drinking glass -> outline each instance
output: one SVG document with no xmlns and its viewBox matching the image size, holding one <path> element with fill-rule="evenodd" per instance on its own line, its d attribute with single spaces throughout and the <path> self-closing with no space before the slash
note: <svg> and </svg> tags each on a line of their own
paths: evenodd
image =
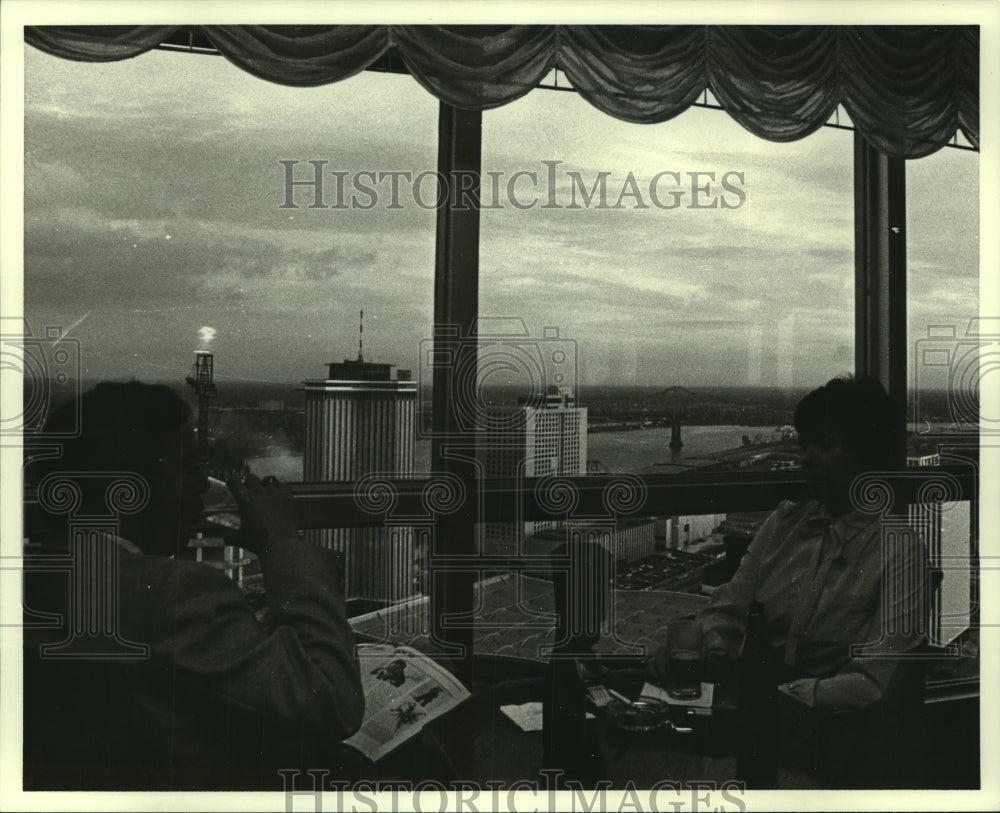
<svg viewBox="0 0 1000 813">
<path fill-rule="evenodd" d="M 666 688 L 669 696 L 678 699 L 698 699 L 701 695 L 701 686 L 703 667 L 703 634 L 701 624 L 694 620 L 683 619 L 670 622 L 667 629 L 668 672 Z"/>
</svg>

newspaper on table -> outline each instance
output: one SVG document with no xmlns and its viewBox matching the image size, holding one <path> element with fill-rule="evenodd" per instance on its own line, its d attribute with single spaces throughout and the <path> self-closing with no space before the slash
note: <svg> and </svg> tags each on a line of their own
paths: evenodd
<svg viewBox="0 0 1000 813">
<path fill-rule="evenodd" d="M 458 705 L 470 695 L 465 686 L 453 675 L 424 654 L 410 647 L 387 644 L 362 644 L 358 650 L 366 707 L 363 722 L 359 731 L 344 742 L 374 761 L 379 761 L 421 730 L 424 724 Z"/>
</svg>

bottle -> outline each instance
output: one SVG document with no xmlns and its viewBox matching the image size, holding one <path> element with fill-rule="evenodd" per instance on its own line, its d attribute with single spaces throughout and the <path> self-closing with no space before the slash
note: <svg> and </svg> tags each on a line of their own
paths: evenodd
<svg viewBox="0 0 1000 813">
<path fill-rule="evenodd" d="M 543 761 L 545 767 L 563 771 L 563 779 L 583 779 L 588 755 L 587 740 L 585 686 L 580 679 L 576 658 L 554 657 L 547 666 L 543 707 Z"/>
<path fill-rule="evenodd" d="M 771 665 L 764 627 L 764 608 L 762 602 L 754 601 L 749 604 L 745 636 L 738 661 L 739 701 L 738 741 L 737 754 L 739 766 L 739 777 L 745 781 L 748 789 L 764 789 L 777 787 L 777 720 L 775 712 L 776 685 Z"/>
</svg>

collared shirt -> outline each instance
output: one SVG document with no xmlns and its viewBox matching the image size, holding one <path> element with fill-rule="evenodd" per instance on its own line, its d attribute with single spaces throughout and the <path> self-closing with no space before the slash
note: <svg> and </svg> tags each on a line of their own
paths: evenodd
<svg viewBox="0 0 1000 813">
<path fill-rule="evenodd" d="M 855 512 L 831 519 L 818 501 L 784 502 L 768 517 L 748 549 L 731 582 L 719 588 L 699 617 L 706 631 L 706 648 L 736 658 L 742 642 L 748 605 L 755 600 L 764 604 L 765 629 L 773 659 L 792 673 L 806 676 L 782 687 L 786 693 L 811 706 L 832 710 L 862 708 L 882 698 L 900 661 L 898 655 L 918 645 L 926 634 L 928 578 L 926 557 L 922 544 L 906 532 L 886 532 L 878 516 Z"/>
</svg>

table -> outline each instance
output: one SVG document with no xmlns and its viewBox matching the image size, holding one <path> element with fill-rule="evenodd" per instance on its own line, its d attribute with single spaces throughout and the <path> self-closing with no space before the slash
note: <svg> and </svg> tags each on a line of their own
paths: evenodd
<svg viewBox="0 0 1000 813">
<path fill-rule="evenodd" d="M 440 755 L 453 779 L 485 784 L 488 780 L 508 784 L 520 781 L 537 782 L 542 787 L 552 780 L 543 774 L 543 732 L 524 732 L 499 710 L 501 705 L 543 700 L 544 676 L 533 678 L 515 680 L 496 685 L 490 692 L 475 694 L 461 706 L 425 726 L 421 737 L 426 748 Z M 587 736 L 598 759 L 592 775 L 580 778 L 584 786 L 594 787 L 599 781 L 610 781 L 612 788 L 649 787 L 666 778 L 728 781 L 736 776 L 736 761 L 730 741 L 718 739 L 718 733 L 732 724 L 732 694 L 724 689 L 716 693 L 713 704 L 713 716 L 691 734 L 678 734 L 663 730 L 639 734 L 620 731 L 609 725 L 601 713 L 587 722 Z M 629 696 L 637 696 L 647 676 L 636 661 L 631 668 L 617 669 L 609 676 L 608 684 Z"/>
<path fill-rule="evenodd" d="M 715 689 L 712 716 L 696 718 L 695 729 L 690 735 L 664 730 L 641 733 L 619 731 L 600 714 L 586 723 L 586 743 L 595 757 L 587 774 L 577 777 L 585 788 L 609 781 L 611 788 L 650 788 L 663 780 L 715 782 L 717 786 L 738 779 L 736 685 L 724 679 Z M 423 760 L 435 755 L 438 775 L 447 780 L 469 781 L 485 787 L 487 782 L 511 783 L 529 781 L 544 789 L 551 780 L 544 775 L 543 733 L 522 731 L 500 711 L 500 705 L 543 700 L 545 683 L 543 675 L 495 684 L 486 691 L 474 692 L 472 697 L 456 709 L 424 727 L 421 752 Z M 893 756 L 881 748 L 861 759 L 858 745 L 869 732 L 882 733 L 880 743 L 888 743 L 890 749 L 905 748 L 912 733 L 885 727 L 873 729 L 871 720 L 857 715 L 819 715 L 780 695 L 775 721 L 780 734 L 778 787 L 784 789 L 822 789 L 860 787 L 930 787 L 937 778 L 933 771 L 911 770 L 904 775 L 878 773 L 882 762 Z M 620 666 L 604 679 L 607 685 L 634 699 L 647 679 L 644 668 Z"/>
</svg>

